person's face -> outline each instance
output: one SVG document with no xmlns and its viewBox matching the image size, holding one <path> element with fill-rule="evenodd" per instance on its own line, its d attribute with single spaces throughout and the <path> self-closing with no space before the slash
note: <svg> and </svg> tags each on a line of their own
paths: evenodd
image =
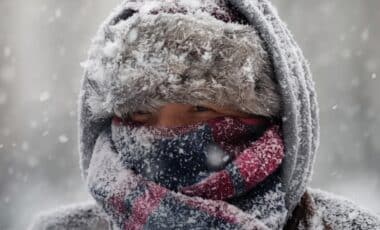
<svg viewBox="0 0 380 230">
<path fill-rule="evenodd" d="M 220 107 L 213 105 L 207 105 L 197 106 L 186 104 L 169 103 L 161 107 L 153 113 L 144 112 L 144 111 L 133 113 L 131 117 L 132 120 L 148 125 L 158 127 L 173 127 L 187 125 L 209 120 L 215 118 L 225 116 L 231 116 L 245 118 L 249 118 L 250 114 L 234 110 L 230 108 Z"/>
</svg>

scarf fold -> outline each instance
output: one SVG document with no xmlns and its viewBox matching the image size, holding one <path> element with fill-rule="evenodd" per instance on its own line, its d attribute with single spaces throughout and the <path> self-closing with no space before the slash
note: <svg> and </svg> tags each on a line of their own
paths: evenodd
<svg viewBox="0 0 380 230">
<path fill-rule="evenodd" d="M 284 148 L 278 125 L 274 125 L 264 130 L 259 128 L 257 123 L 252 124 L 248 121 L 226 118 L 209 121 L 206 125 L 200 124 L 174 129 L 155 129 L 156 133 L 149 130 L 148 135 L 140 131 L 145 128 L 130 124 L 125 125 L 115 118 L 111 127 L 103 131 L 97 140 L 89 167 L 88 186 L 92 195 L 108 214 L 114 226 L 119 229 L 238 229 L 278 229 L 283 226 L 287 213 L 285 206 L 285 195 L 281 190 L 281 182 L 275 173 L 284 155 Z M 194 143 L 206 147 L 212 144 L 219 147 L 225 155 L 221 155 L 222 160 L 216 165 L 210 166 L 207 157 L 198 159 L 194 156 L 184 154 L 174 155 L 174 160 L 183 168 L 183 158 L 187 164 L 194 165 L 194 172 L 186 175 L 186 168 L 183 178 L 171 178 L 164 174 L 173 171 L 172 164 L 156 164 L 157 169 L 163 169 L 164 173 L 159 170 L 146 170 L 146 166 L 158 162 L 153 157 L 159 153 L 161 157 L 174 148 L 167 149 L 163 147 L 181 143 L 177 140 L 182 138 L 190 141 L 188 147 L 194 147 Z M 138 138 L 131 138 L 131 130 L 139 132 Z M 241 142 L 246 136 L 250 136 L 250 140 Z M 198 141 L 204 140 L 207 144 L 203 145 Z M 184 153 L 189 149 L 180 148 Z M 174 186 L 170 186 L 170 182 L 176 182 Z M 156 151 L 151 150 L 153 145 Z"/>
</svg>

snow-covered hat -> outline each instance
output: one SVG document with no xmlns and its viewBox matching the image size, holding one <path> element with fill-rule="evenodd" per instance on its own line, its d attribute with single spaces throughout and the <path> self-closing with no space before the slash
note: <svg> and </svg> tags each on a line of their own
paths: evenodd
<svg viewBox="0 0 380 230">
<path fill-rule="evenodd" d="M 85 70 L 79 98 L 79 145 L 81 168 L 85 179 L 97 138 L 102 131 L 110 126 L 113 117 L 116 112 L 127 112 L 155 106 L 166 100 L 182 100 L 186 102 L 193 98 L 200 101 L 188 101 L 192 103 L 197 103 L 211 98 L 222 104 L 228 104 L 235 100 L 235 106 L 252 113 L 273 114 L 280 110 L 285 148 L 285 157 L 281 166 L 280 174 L 286 196 L 286 206 L 291 213 L 302 197 L 311 178 L 312 167 L 319 142 L 319 128 L 318 107 L 314 85 L 307 62 L 293 37 L 268 0 L 167 0 L 163 1 L 145 0 L 127 0 L 115 9 L 100 28 L 92 44 L 87 61 L 83 63 Z M 244 18 L 246 25 L 221 21 L 230 14 L 222 14 L 221 20 L 217 20 L 213 12 L 218 11 L 223 1 L 228 2 L 224 6 L 240 18 Z M 179 5 L 182 12 L 169 15 L 160 9 L 169 9 Z M 174 49 L 178 38 L 179 42 L 178 47 L 193 51 L 174 57 L 182 49 Z M 185 34 L 193 41 L 193 45 L 187 45 Z M 167 38 L 167 44 L 152 39 Z M 225 59 L 215 61 L 217 54 Z M 180 64 L 177 69 L 173 67 L 175 63 Z M 235 59 L 228 60 L 228 54 Z M 158 22 L 153 27 L 151 22 Z M 173 30 L 179 33 L 168 33 Z M 158 49 L 162 52 L 151 52 Z M 161 13 L 153 14 L 154 10 Z M 214 41 L 204 45 L 208 41 Z"/>
<path fill-rule="evenodd" d="M 138 3 L 130 3 L 124 6 L 126 10 L 115 16 L 107 26 L 96 37 L 92 47 L 89 60 L 84 63 L 89 81 L 93 81 L 95 87 L 90 93 L 89 103 L 93 116 L 102 116 L 106 113 L 126 114 L 141 110 L 146 111 L 151 111 L 169 102 L 192 104 L 196 105 L 205 103 L 231 107 L 246 112 L 266 116 L 273 116 L 278 115 L 280 108 L 280 99 L 274 78 L 273 68 L 263 42 L 253 27 L 235 22 L 234 15 L 224 10 L 229 9 L 212 1 L 203 5 L 194 6 L 194 2 L 190 5 L 179 5 L 174 1 L 151 1 L 150 4 Z M 122 20 L 128 15 L 128 20 Z"/>
</svg>

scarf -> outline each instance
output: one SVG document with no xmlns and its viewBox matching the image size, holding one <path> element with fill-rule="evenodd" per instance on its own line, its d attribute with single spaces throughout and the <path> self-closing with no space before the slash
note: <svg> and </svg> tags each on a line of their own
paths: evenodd
<svg viewBox="0 0 380 230">
<path fill-rule="evenodd" d="M 284 156 L 284 147 L 278 125 L 269 124 L 261 118 L 243 118 L 222 117 L 190 125 L 171 128 L 145 126 L 137 122 L 127 121 L 115 117 L 110 128 L 103 131 L 96 143 L 89 169 L 88 184 L 91 194 L 103 208 L 110 218 L 113 225 L 116 229 L 259 229 L 278 229 L 284 224 L 287 212 L 285 205 L 285 195 L 281 188 L 281 182 L 276 172 Z"/>
</svg>

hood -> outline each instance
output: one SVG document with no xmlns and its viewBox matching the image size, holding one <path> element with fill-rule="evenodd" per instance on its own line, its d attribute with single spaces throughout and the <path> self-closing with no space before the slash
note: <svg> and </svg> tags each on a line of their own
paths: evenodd
<svg viewBox="0 0 380 230">
<path fill-rule="evenodd" d="M 318 108 L 314 86 L 308 65 L 299 47 L 269 1 L 263 0 L 230 0 L 225 2 L 216 0 L 188 1 L 139 1 L 126 1 L 119 5 L 104 22 L 92 42 L 88 59 L 83 64 L 84 70 L 79 99 L 79 147 L 82 176 L 86 178 L 95 143 L 102 130 L 110 126 L 113 116 L 143 109 L 149 110 L 169 101 L 186 103 L 208 101 L 212 100 L 221 105 L 233 106 L 244 111 L 266 116 L 280 115 L 282 119 L 282 130 L 285 146 L 285 156 L 280 172 L 286 194 L 286 207 L 292 211 L 301 198 L 311 178 L 311 173 L 319 138 Z M 210 15 L 209 11 L 222 5 L 244 20 L 247 24 L 225 23 Z M 146 14 L 156 10 L 171 9 L 174 5 L 178 13 Z M 185 32 L 192 29 L 193 33 L 189 34 Z M 147 43 L 143 41 L 156 41 Z"/>
</svg>

